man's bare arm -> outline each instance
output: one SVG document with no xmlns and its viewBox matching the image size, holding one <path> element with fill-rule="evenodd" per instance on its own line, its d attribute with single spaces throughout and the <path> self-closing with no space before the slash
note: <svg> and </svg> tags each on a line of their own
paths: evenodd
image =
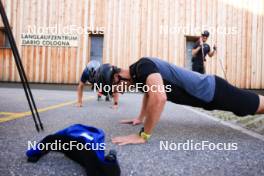
<svg viewBox="0 0 264 176">
<path fill-rule="evenodd" d="M 119 99 L 119 93 L 118 92 L 114 92 L 113 95 L 114 104 L 113 104 L 112 108 L 114 109 L 118 109 Z"/>
<path fill-rule="evenodd" d="M 215 50 L 211 51 L 210 50 L 210 54 L 209 52 L 208 55 L 209 57 L 213 57 L 215 53 Z"/>
<path fill-rule="evenodd" d="M 211 57 L 213 57 L 215 55 L 217 48 L 215 44 L 213 47 L 213 50 L 209 52 L 208 56 Z"/>
<path fill-rule="evenodd" d="M 163 92 L 158 90 L 158 88 L 155 90 L 154 88 L 153 90 L 148 92 L 148 98 L 146 112 L 146 117 L 144 125 L 144 132 L 148 134 L 151 134 L 153 130 L 160 118 L 162 112 L 166 103 L 167 99 L 166 93 L 164 90 Z M 149 87 L 154 86 L 164 86 L 164 84 L 161 76 L 159 73 L 155 73 L 148 76 L 146 83 Z"/>
<path fill-rule="evenodd" d="M 151 134 L 154 128 L 159 120 L 167 99 L 166 94 L 165 92 L 159 92 L 149 91 L 146 106 L 147 104 L 146 111 L 146 117 L 144 125 L 144 132 L 147 134 Z M 126 136 L 121 136 L 112 138 L 112 142 L 119 145 L 136 144 L 142 144 L 146 142 L 146 139 L 145 139 L 137 134 L 134 134 Z M 146 82 L 148 86 L 153 86 L 151 85 L 158 86 L 164 86 L 163 81 L 160 74 L 159 73 L 155 73 L 150 75 L 149 75 Z"/>
<path fill-rule="evenodd" d="M 201 46 L 196 47 L 198 48 L 192 49 L 192 56 L 195 57 L 201 48 Z"/>
<path fill-rule="evenodd" d="M 118 92 L 114 92 L 113 95 L 114 104 L 118 104 L 119 100 L 119 93 Z"/>
<path fill-rule="evenodd" d="M 77 89 L 77 96 L 78 98 L 77 102 L 78 100 L 77 105 L 78 107 L 82 107 L 82 103 L 83 93 L 84 86 L 85 84 L 84 83 L 80 81 L 80 82 Z"/>
<path fill-rule="evenodd" d="M 138 121 L 139 119 L 142 123 L 143 122 L 146 114 L 146 111 L 148 99 L 148 94 L 144 94 L 142 104 L 140 113 L 138 117 Z"/>
</svg>

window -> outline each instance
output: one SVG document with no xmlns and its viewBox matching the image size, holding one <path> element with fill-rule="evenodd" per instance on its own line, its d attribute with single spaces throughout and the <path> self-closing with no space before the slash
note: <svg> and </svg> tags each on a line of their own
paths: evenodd
<svg viewBox="0 0 264 176">
<path fill-rule="evenodd" d="M 4 27 L 0 27 L 0 48 L 11 48 L 9 41 L 7 36 L 6 31 Z"/>
</svg>

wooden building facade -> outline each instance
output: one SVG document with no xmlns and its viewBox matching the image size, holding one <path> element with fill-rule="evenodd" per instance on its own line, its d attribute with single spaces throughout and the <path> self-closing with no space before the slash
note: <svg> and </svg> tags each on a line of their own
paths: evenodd
<svg viewBox="0 0 264 176">
<path fill-rule="evenodd" d="M 26 72 L 30 82 L 43 83 L 77 83 L 84 67 L 91 58 L 92 36 L 98 36 L 103 39 L 102 62 L 114 64 L 123 67 L 127 67 L 142 56 L 153 56 L 160 57 L 182 67 L 187 67 L 191 59 L 187 57 L 190 50 L 187 45 L 205 29 L 211 32 L 208 42 L 212 47 L 215 42 L 218 48 L 217 55 L 212 58 L 207 58 L 206 67 L 207 73 L 214 74 L 224 77 L 226 71 L 227 78 L 230 82 L 241 88 L 264 89 L 264 0 L 258 0 L 40 0 L 4 0 L 5 6 L 20 52 Z M 64 47 L 54 46 L 22 45 L 22 34 L 28 33 L 32 27 L 43 28 L 63 29 L 70 26 L 79 28 L 77 46 Z M 11 51 L 5 38 L 4 29 L 0 28 L 0 73 L 0 81 L 18 82 L 19 79 Z M 221 66 L 222 61 L 224 72 Z"/>
</svg>

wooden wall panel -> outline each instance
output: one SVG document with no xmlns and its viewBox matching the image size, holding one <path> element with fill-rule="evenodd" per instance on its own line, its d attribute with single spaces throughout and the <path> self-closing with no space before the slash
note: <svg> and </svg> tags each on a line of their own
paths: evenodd
<svg viewBox="0 0 264 176">
<path fill-rule="evenodd" d="M 217 55 L 207 59 L 206 68 L 208 73 L 225 77 L 219 60 L 222 61 L 228 80 L 239 87 L 264 89 L 264 46 L 264 16 L 264 2 L 260 0 L 251 1 L 247 0 L 238 1 L 234 0 L 127 0 L 81 0 L 77 1 L 71 0 L 45 0 L 41 1 L 35 0 L 3 0 L 17 42 L 28 77 L 31 82 L 54 83 L 77 83 L 84 67 L 90 58 L 90 44 L 89 35 L 81 34 L 78 48 L 41 47 L 20 46 L 20 34 L 27 31 L 27 26 L 32 25 L 47 27 L 59 25 L 60 27 L 74 25 L 93 30 L 104 29 L 104 38 L 103 61 L 123 67 L 127 67 L 142 56 L 156 56 L 178 65 L 184 68 L 186 56 L 186 36 L 198 36 L 204 28 L 214 29 L 221 28 L 216 32 L 212 31 L 208 42 L 212 47 L 215 42 L 218 47 Z M 10 49 L 0 49 L 0 81 L 20 81 Z M 3 26 L 1 19 L 0 26 Z M 233 29 L 235 33 L 231 34 Z"/>
<path fill-rule="evenodd" d="M 105 0 L 100 1 L 84 0 L 77 1 L 69 0 L 60 0 L 56 1 L 52 0 L 43 0 L 45 1 L 31 0 L 26 1 L 18 0 L 5 0 L 4 2 L 5 8 L 13 30 L 13 32 L 19 48 L 23 64 L 27 75 L 30 82 L 55 83 L 74 83 L 78 82 L 80 76 L 83 68 L 89 60 L 89 55 L 88 36 L 84 34 L 80 35 L 80 46 L 77 48 L 42 47 L 24 46 L 20 46 L 20 34 L 27 32 L 28 26 L 55 27 L 63 27 L 73 25 L 85 28 L 88 27 L 95 30 L 103 29 L 105 20 Z M 0 49 L 0 81 L 20 81 L 10 49 Z M 3 26 L 1 19 L 0 21 L 0 26 Z"/>
</svg>

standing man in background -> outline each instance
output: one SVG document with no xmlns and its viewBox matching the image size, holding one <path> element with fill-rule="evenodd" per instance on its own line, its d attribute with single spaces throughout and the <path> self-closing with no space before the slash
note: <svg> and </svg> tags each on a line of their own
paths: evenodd
<svg viewBox="0 0 264 176">
<path fill-rule="evenodd" d="M 211 51 L 210 47 L 206 42 L 210 34 L 208 31 L 204 31 L 199 39 L 196 43 L 192 50 L 192 70 L 198 72 L 202 74 L 206 73 L 205 72 L 204 62 L 206 61 L 206 56 L 213 57 L 216 52 L 216 47 L 214 44 L 213 51 Z"/>
</svg>

